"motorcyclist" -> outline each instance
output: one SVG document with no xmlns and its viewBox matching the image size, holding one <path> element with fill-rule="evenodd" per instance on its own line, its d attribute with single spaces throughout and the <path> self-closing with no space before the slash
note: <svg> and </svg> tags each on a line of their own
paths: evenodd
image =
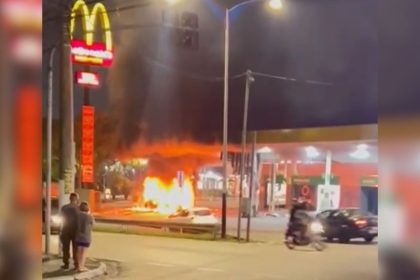
<svg viewBox="0 0 420 280">
<path fill-rule="evenodd" d="M 290 236 L 292 236 L 295 231 L 299 231 L 301 237 L 305 236 L 306 232 L 307 226 L 310 220 L 308 215 L 306 212 L 311 210 L 311 208 L 310 204 L 307 200 L 303 198 L 299 198 L 297 201 L 296 199 L 290 211 L 290 215 L 288 227 L 286 234 L 286 239 Z"/>
</svg>

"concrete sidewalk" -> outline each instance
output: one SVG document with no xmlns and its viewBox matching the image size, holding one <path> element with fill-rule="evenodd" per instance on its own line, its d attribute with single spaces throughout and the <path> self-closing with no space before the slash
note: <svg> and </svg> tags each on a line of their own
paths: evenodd
<svg viewBox="0 0 420 280">
<path fill-rule="evenodd" d="M 70 266 L 70 269 L 66 270 L 61 268 L 62 264 L 62 260 L 57 256 L 45 256 L 44 254 L 42 267 L 43 279 L 47 279 L 74 280 L 74 279 L 81 280 L 97 279 L 97 278 L 107 274 L 107 266 L 102 262 L 98 260 L 94 259 L 88 259 L 86 267 L 90 270 L 86 272 L 78 273 Z"/>
</svg>

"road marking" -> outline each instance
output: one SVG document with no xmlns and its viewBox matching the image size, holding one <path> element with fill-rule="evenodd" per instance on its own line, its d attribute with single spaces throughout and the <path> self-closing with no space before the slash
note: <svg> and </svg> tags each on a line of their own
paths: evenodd
<svg viewBox="0 0 420 280">
<path fill-rule="evenodd" d="M 196 269 L 200 271 L 213 272 L 224 272 L 224 270 L 215 268 L 210 268 L 203 267 Z"/>
<path fill-rule="evenodd" d="M 255 276 L 260 277 L 262 277 L 264 279 L 278 279 L 276 280 L 287 279 L 285 278 L 280 277 L 282 276 L 267 275 L 261 275 L 259 274 Z"/>
<path fill-rule="evenodd" d="M 171 264 L 167 264 L 155 262 L 149 262 L 146 264 L 154 266 L 167 267 L 173 267 L 175 266 Z"/>
</svg>

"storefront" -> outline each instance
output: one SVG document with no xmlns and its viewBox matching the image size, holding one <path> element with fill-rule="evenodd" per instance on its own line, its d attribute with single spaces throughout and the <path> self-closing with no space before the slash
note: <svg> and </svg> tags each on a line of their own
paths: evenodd
<svg viewBox="0 0 420 280">
<path fill-rule="evenodd" d="M 360 192 L 360 208 L 364 211 L 369 212 L 376 215 L 378 214 L 378 189 L 379 181 L 377 176 L 371 176 L 369 177 L 362 177 L 360 180 L 361 189 Z"/>
</svg>

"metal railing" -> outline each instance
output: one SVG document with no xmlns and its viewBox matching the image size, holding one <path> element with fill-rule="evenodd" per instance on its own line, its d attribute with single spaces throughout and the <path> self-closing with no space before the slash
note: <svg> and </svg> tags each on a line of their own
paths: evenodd
<svg viewBox="0 0 420 280">
<path fill-rule="evenodd" d="M 119 226 L 122 231 L 128 232 L 129 227 L 135 227 L 136 231 L 141 234 L 143 229 L 154 229 L 164 234 L 175 233 L 184 235 L 185 234 L 192 234 L 196 235 L 203 234 L 209 234 L 212 240 L 216 240 L 220 233 L 220 224 L 201 224 L 183 223 L 167 221 L 152 221 L 130 220 L 111 218 L 95 217 L 96 224 L 106 224 L 110 225 Z M 145 231 L 143 233 L 147 233 L 147 230 L 143 230 Z"/>
</svg>

